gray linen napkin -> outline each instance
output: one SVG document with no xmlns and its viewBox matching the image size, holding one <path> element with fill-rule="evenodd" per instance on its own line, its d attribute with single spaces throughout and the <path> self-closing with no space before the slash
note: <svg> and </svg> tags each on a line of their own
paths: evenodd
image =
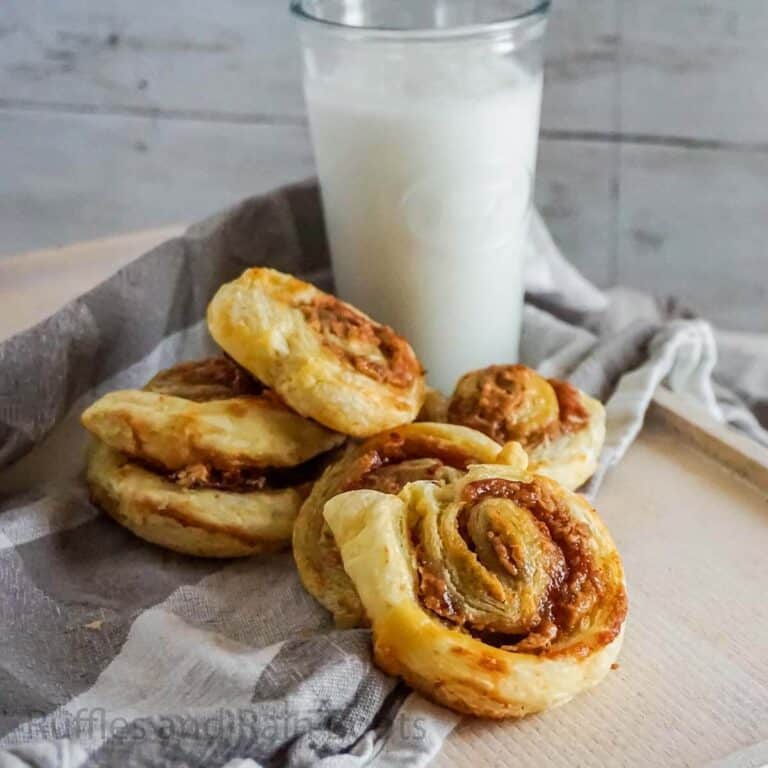
<svg viewBox="0 0 768 768">
<path fill-rule="evenodd" d="M 107 390 L 141 385 L 159 368 L 213 351 L 201 317 L 216 287 L 251 265 L 271 265 L 329 287 L 328 258 L 316 186 L 309 182 L 255 198 L 190 229 L 186 236 L 161 245 L 37 326 L 0 344 L 0 682 L 0 768 L 27 766 L 413 766 L 427 763 L 458 720 L 452 713 L 432 705 L 377 670 L 371 663 L 367 630 L 335 631 L 326 613 L 302 589 L 289 553 L 225 563 L 185 558 L 140 541 L 101 514 L 88 502 L 81 476 L 86 438 L 77 420 L 83 408 Z M 713 332 L 703 321 L 642 316 L 645 304 L 599 293 L 564 260 L 537 217 L 531 231 L 528 284 L 531 302 L 525 309 L 521 359 L 550 375 L 570 375 L 578 385 L 608 401 L 608 438 L 600 470 L 587 489 L 593 495 L 607 467 L 619 460 L 639 429 L 650 398 L 660 381 L 693 397 L 722 419 L 711 379 L 716 360 Z M 759 426 L 734 390 L 718 385 L 732 420 L 758 434 Z"/>
</svg>

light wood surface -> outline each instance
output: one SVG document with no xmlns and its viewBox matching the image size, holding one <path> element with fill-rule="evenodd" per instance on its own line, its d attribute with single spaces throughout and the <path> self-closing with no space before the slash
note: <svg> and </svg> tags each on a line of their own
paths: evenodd
<svg viewBox="0 0 768 768">
<path fill-rule="evenodd" d="M 656 392 L 652 406 L 652 414 L 672 431 L 723 466 L 727 467 L 765 493 L 768 500 L 768 450 L 747 436 L 714 421 L 698 404 L 680 396 L 663 387 Z"/>
<path fill-rule="evenodd" d="M 104 280 L 124 265 L 163 242 L 183 233 L 185 227 L 179 225 L 60 247 L 16 255 L 0 261 L 0 340 L 22 331 L 49 316 L 70 301 Z"/>
<path fill-rule="evenodd" d="M 243 196 L 311 173 L 312 163 L 301 95 L 296 37 L 284 0 L 222 0 L 214 6 L 201 0 L 126 3 L 119 0 L 6 0 L 0 19 L 0 227 L 0 253 L 12 253 L 203 217 Z M 537 200 L 565 252 L 601 287 L 623 282 L 690 307 L 726 327 L 765 331 L 768 327 L 763 240 L 768 211 L 767 158 L 768 92 L 761 77 L 768 66 L 768 4 L 761 0 L 647 0 L 561 0 L 552 5 Z"/>
</svg>

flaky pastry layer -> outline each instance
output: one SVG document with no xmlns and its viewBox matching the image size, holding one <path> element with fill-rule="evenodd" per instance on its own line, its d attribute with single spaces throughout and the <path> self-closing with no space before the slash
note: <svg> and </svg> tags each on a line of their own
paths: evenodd
<svg viewBox="0 0 768 768">
<path fill-rule="evenodd" d="M 93 501 L 122 525 L 141 538 L 177 552 L 198 556 L 223 558 L 245 556 L 281 549 L 289 544 L 294 521 L 305 494 L 304 487 L 244 492 L 231 492 L 207 489 L 186 489 L 103 444 L 95 440 L 89 452 L 87 480 Z"/>
</svg>

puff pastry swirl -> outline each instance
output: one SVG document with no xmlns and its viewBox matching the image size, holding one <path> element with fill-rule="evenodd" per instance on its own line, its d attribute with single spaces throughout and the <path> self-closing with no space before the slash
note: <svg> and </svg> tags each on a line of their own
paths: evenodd
<svg viewBox="0 0 768 768">
<path fill-rule="evenodd" d="M 367 490 L 349 491 L 328 501 L 323 512 L 341 552 L 342 560 L 372 623 L 375 662 L 389 674 L 398 675 L 428 697 L 459 712 L 496 718 L 525 716 L 563 703 L 602 680 L 620 651 L 627 604 L 622 565 L 611 536 L 597 514 L 583 498 L 542 477 L 527 475 L 514 467 L 474 466 L 462 478 L 443 486 L 422 482 L 409 483 L 397 496 Z"/>
<path fill-rule="evenodd" d="M 294 412 L 269 390 L 229 359 L 219 357 L 179 364 L 156 375 L 143 390 L 124 390 L 108 393 L 86 409 L 81 418 L 83 425 L 100 440 L 114 449 L 163 469 L 174 471 L 196 466 L 210 468 L 222 472 L 234 472 L 246 467 L 288 467 L 298 465 L 342 443 L 346 438 Z"/>
<path fill-rule="evenodd" d="M 301 280 L 267 268 L 252 268 L 234 281 L 222 286 L 211 301 L 207 315 L 209 330 L 216 341 L 225 351 L 260 380 L 272 388 L 296 411 L 334 430 L 363 438 L 413 420 L 421 407 L 424 395 L 424 378 L 421 366 L 409 344 L 389 327 L 377 323 L 353 307 Z"/>
<path fill-rule="evenodd" d="M 306 493 L 306 485 L 300 484 L 295 487 L 248 489 L 230 491 L 217 488 L 187 488 L 95 440 L 90 450 L 87 472 L 87 481 L 93 501 L 119 523 L 141 538 L 180 553 L 208 557 L 239 557 L 277 550 L 289 545 L 294 520 Z"/>
<path fill-rule="evenodd" d="M 514 463 L 523 467 L 528 459 L 515 443 L 503 448 L 482 433 L 460 426 L 425 422 L 406 425 L 377 435 L 360 444 L 348 447 L 341 459 L 327 468 L 302 506 L 293 530 L 293 553 L 301 579 L 306 589 L 333 614 L 339 627 L 358 626 L 365 623 L 365 613 L 354 587 L 344 570 L 336 543 L 323 517 L 323 507 L 329 499 L 345 491 L 364 488 L 395 494 L 411 481 L 424 480 L 439 484 L 458 478 L 469 465 L 496 461 Z"/>
<path fill-rule="evenodd" d="M 497 365 L 465 374 L 458 382 L 447 409 L 447 421 L 477 429 L 501 443 L 517 440 L 528 453 L 530 471 L 552 478 L 568 489 L 577 489 L 594 473 L 605 438 L 605 411 L 601 403 L 564 381 L 544 378 L 531 368 L 517 365 Z"/>
</svg>

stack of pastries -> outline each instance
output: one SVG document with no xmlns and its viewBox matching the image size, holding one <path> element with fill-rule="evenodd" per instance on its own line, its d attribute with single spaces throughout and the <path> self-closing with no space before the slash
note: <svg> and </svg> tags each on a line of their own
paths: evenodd
<svg viewBox="0 0 768 768">
<path fill-rule="evenodd" d="M 497 365 L 462 376 L 450 398 L 426 387 L 424 372 L 408 341 L 351 306 L 295 278 L 269 269 L 254 268 L 219 289 L 208 307 L 208 328 L 224 355 L 177 365 L 154 376 L 143 389 L 110 392 L 85 410 L 81 421 L 94 436 L 86 475 L 93 500 L 120 523 L 147 541 L 187 554 L 214 557 L 250 556 L 291 545 L 302 584 L 333 616 L 338 627 L 371 627 L 375 662 L 432 699 L 460 712 L 498 718 L 524 716 L 562 703 L 601 680 L 619 654 L 627 605 L 622 565 L 611 536 L 593 508 L 575 490 L 594 473 L 606 432 L 603 405 L 566 382 L 544 378 L 523 365 Z"/>
</svg>

